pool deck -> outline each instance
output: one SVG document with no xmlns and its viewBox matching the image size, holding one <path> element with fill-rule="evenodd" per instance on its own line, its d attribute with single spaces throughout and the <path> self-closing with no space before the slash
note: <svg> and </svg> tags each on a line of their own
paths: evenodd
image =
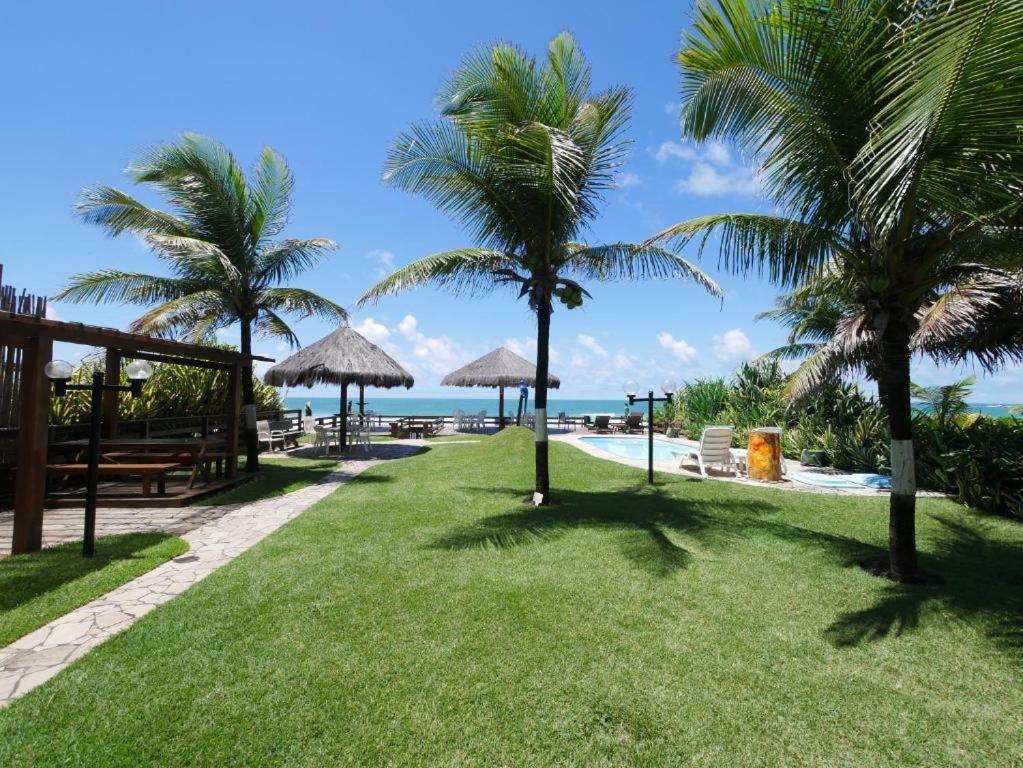
<svg viewBox="0 0 1023 768">
<path fill-rule="evenodd" d="M 708 469 L 708 477 L 701 476 L 696 466 L 679 469 L 673 462 L 654 460 L 654 471 L 694 478 L 729 482 L 749 486 L 807 493 L 835 495 L 878 496 L 887 495 L 887 491 L 866 488 L 858 489 L 844 489 L 813 486 L 785 479 L 779 482 L 769 482 L 754 480 L 728 472 L 714 469 Z M 647 469 L 647 460 L 621 457 L 600 449 L 580 438 L 587 437 L 612 437 L 616 439 L 630 439 L 645 442 L 647 435 L 624 435 L 620 434 L 604 435 L 581 431 L 576 433 L 551 435 L 549 439 L 569 444 L 594 457 L 642 469 Z M 827 474 L 842 474 L 826 468 L 811 467 L 794 460 L 786 459 L 787 474 L 795 472 L 821 472 Z M 683 448 L 698 447 L 698 442 L 679 438 L 670 438 L 656 433 L 655 440 L 675 444 Z M 920 491 L 919 496 L 942 495 Z"/>
</svg>

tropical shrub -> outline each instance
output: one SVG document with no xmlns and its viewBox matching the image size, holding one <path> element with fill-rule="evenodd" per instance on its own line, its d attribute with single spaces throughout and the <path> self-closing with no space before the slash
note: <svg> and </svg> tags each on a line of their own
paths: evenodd
<svg viewBox="0 0 1023 768">
<path fill-rule="evenodd" d="M 123 396 L 119 398 L 119 416 L 123 419 L 140 419 L 179 416 L 199 416 L 223 413 L 227 397 L 227 371 L 207 369 L 156 362 L 153 366 L 153 374 L 138 397 Z M 90 405 L 88 392 L 71 390 L 63 398 L 51 398 L 50 423 L 56 425 L 82 423 L 89 419 Z M 282 409 L 283 404 L 277 389 L 254 379 L 255 403 L 258 412 Z M 94 372 L 103 368 L 100 358 L 87 358 L 73 371 L 71 383 L 78 384 L 89 383 Z M 121 384 L 128 384 L 127 378 L 122 370 Z"/>
</svg>

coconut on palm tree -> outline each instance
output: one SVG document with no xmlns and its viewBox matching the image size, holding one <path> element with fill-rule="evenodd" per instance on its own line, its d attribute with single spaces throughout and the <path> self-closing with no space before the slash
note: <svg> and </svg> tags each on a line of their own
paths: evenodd
<svg viewBox="0 0 1023 768">
<path fill-rule="evenodd" d="M 287 285 L 292 278 L 316 264 L 336 243 L 327 239 L 278 239 L 288 223 L 294 179 L 284 158 L 270 147 L 263 149 L 251 173 L 247 175 L 227 148 L 211 138 L 187 133 L 177 142 L 158 146 L 140 155 L 126 172 L 134 183 L 149 186 L 166 198 L 168 211 L 150 207 L 121 191 L 104 185 L 85 189 L 76 208 L 83 221 L 103 226 L 112 237 L 127 232 L 141 237 L 169 270 L 169 276 L 109 269 L 73 276 L 56 300 L 127 303 L 151 308 L 131 324 L 132 331 L 199 341 L 212 339 L 218 330 L 239 324 L 241 352 L 251 355 L 253 334 L 282 338 L 293 347 L 299 343 L 285 316 L 303 318 L 316 315 L 335 320 L 346 319 L 345 309 L 316 293 Z M 242 376 L 243 402 L 246 408 L 247 470 L 258 468 L 252 369 L 246 366 Z"/>
<path fill-rule="evenodd" d="M 440 92 L 442 120 L 414 126 L 393 143 L 384 178 L 395 187 L 424 196 L 466 228 L 475 245 L 430 255 L 397 270 L 364 294 L 360 303 L 431 282 L 457 291 L 486 292 L 506 285 L 526 299 L 537 318 L 536 407 L 536 490 L 546 501 L 550 495 L 546 417 L 550 322 L 557 300 L 568 310 L 579 306 L 588 294 L 578 280 L 604 281 L 642 277 L 685 277 L 718 295 L 718 286 L 699 269 L 665 248 L 618 243 L 590 246 L 579 241 L 584 230 L 597 218 L 603 193 L 614 187 L 616 174 L 629 146 L 623 135 L 630 115 L 630 91 L 619 87 L 592 94 L 589 68 L 572 35 L 563 32 L 550 42 L 544 63 L 512 46 L 502 44 L 480 50 L 468 57 Z"/>
<path fill-rule="evenodd" d="M 685 242 L 719 236 L 721 263 L 739 273 L 761 272 L 785 286 L 797 286 L 824 276 L 856 309 L 843 330 L 846 339 L 872 333 L 880 349 L 876 374 L 880 398 L 890 422 L 893 471 L 887 573 L 897 581 L 919 578 L 915 540 L 915 490 L 910 393 L 911 341 L 920 324 L 919 311 L 948 287 L 971 282 L 971 276 L 1011 269 L 1021 253 L 1020 183 L 1023 173 L 1018 105 L 1023 101 L 1023 5 L 995 0 L 937 0 L 907 4 L 898 0 L 720 0 L 719 4 L 700 3 L 679 55 L 683 95 L 682 131 L 693 140 L 713 138 L 735 141 L 760 164 L 763 187 L 778 213 L 712 215 L 685 221 L 653 237 L 650 242 Z"/>
</svg>

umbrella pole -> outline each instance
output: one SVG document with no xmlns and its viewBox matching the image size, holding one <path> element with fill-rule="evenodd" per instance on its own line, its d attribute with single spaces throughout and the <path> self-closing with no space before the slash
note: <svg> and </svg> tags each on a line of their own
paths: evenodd
<svg viewBox="0 0 1023 768">
<path fill-rule="evenodd" d="M 504 385 L 499 385 L 499 408 L 498 429 L 503 431 L 505 420 L 504 412 L 505 408 L 504 399 Z"/>
<path fill-rule="evenodd" d="M 360 416 L 364 416 L 365 412 L 364 405 L 365 407 L 365 385 L 360 383 L 359 392 L 359 412 Z"/>
<path fill-rule="evenodd" d="M 347 382 L 341 385 L 340 399 L 339 436 L 339 452 L 344 453 L 347 442 L 346 428 L 347 430 Z"/>
</svg>

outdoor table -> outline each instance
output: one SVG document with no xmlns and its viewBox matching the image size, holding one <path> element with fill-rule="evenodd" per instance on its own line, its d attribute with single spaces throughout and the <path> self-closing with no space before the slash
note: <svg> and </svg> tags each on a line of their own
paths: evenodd
<svg viewBox="0 0 1023 768">
<path fill-rule="evenodd" d="M 194 483 L 197 474 L 202 474 L 204 481 L 208 483 L 210 479 L 206 464 L 203 460 L 208 448 L 226 445 L 226 439 L 222 437 L 211 437 L 207 438 L 101 438 L 100 443 L 100 452 L 103 457 L 119 452 L 142 454 L 157 452 L 173 453 L 183 458 L 185 463 L 192 463 L 193 471 L 190 486 Z M 71 454 L 77 458 L 88 448 L 89 440 L 85 438 L 52 443 L 49 448 Z"/>
</svg>

